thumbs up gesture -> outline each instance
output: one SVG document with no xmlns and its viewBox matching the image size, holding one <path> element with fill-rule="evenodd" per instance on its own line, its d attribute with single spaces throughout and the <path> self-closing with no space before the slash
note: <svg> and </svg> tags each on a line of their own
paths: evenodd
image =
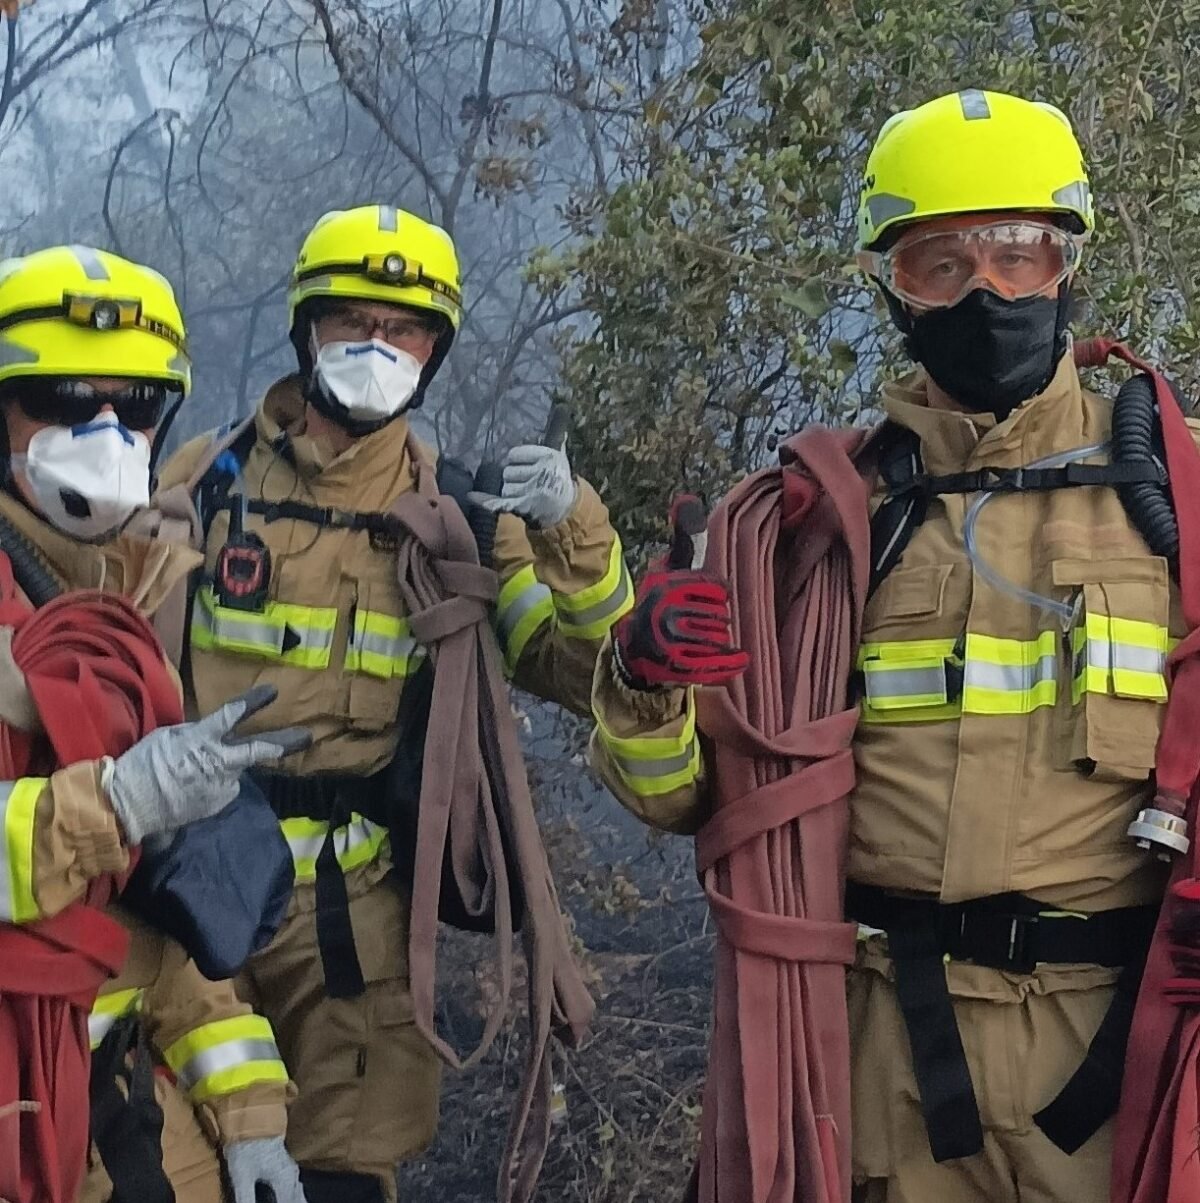
<svg viewBox="0 0 1200 1203">
<path fill-rule="evenodd" d="M 627 687 L 645 691 L 667 686 L 718 685 L 734 679 L 745 670 L 749 656 L 732 642 L 732 604 L 727 584 L 701 569 L 706 537 L 706 515 L 701 501 L 693 495 L 678 495 L 671 507 L 671 544 L 663 566 L 652 569 L 639 584 L 634 607 L 616 626 L 613 642 L 616 670 Z"/>
</svg>

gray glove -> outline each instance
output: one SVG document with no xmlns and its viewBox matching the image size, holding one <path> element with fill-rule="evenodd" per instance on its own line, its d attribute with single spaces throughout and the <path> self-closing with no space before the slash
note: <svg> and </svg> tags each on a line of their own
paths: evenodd
<svg viewBox="0 0 1200 1203">
<path fill-rule="evenodd" d="M 297 1165 L 286 1149 L 283 1136 L 240 1141 L 225 1145 L 222 1151 L 235 1203 L 256 1203 L 256 1185 L 260 1184 L 271 1187 L 276 1203 L 306 1203 Z"/>
<path fill-rule="evenodd" d="M 218 813 L 237 796 L 241 772 L 302 750 L 311 745 L 311 733 L 305 728 L 294 727 L 241 738 L 229 738 L 237 725 L 274 701 L 278 691 L 272 686 L 261 684 L 229 702 L 220 710 L 201 721 L 158 728 L 116 759 L 104 761 L 101 782 L 131 846 L 138 845 L 148 836 L 164 833 Z"/>
<path fill-rule="evenodd" d="M 565 449 L 535 444 L 514 447 L 505 458 L 502 492 L 499 497 L 481 493 L 470 493 L 469 498 L 492 512 L 514 512 L 535 526 L 546 527 L 557 525 L 568 516 L 576 502 L 578 490 Z"/>
</svg>

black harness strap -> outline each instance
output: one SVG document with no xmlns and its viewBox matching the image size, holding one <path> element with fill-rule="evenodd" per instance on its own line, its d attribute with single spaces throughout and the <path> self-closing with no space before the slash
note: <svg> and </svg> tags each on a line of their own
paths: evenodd
<svg viewBox="0 0 1200 1203">
<path fill-rule="evenodd" d="M 897 997 L 909 1039 L 919 1097 L 935 1162 L 973 1155 L 982 1149 L 982 1125 L 946 979 L 944 958 L 948 957 L 1015 973 L 1030 974 L 1039 963 L 1084 963 L 1123 968 L 1120 985 L 1082 1064 L 1057 1097 L 1034 1118 L 1047 1136 L 1069 1154 L 1079 1147 L 1115 1112 L 1123 1069 L 1125 1046 L 1140 974 L 1157 916 L 1157 907 L 1131 907 L 1098 912 L 1085 918 L 1046 915 L 1046 905 L 1015 893 L 951 904 L 894 896 L 874 887 L 848 882 L 845 909 L 851 918 L 886 932 L 895 969 Z"/>
<path fill-rule="evenodd" d="M 89 1087 L 91 1136 L 114 1188 L 112 1203 L 174 1203 L 175 1193 L 162 1167 L 162 1139 L 163 1115 L 154 1095 L 154 1071 L 150 1052 L 137 1017 L 132 1015 L 116 1020 L 93 1055 Z"/>
<path fill-rule="evenodd" d="M 1055 467 L 983 468 L 976 471 L 935 476 L 917 472 L 908 483 L 906 491 L 919 492 L 929 496 L 981 492 L 1012 492 L 1049 491 L 1072 487 L 1113 487 L 1141 483 L 1166 484 L 1166 470 L 1154 462 L 1115 462 L 1106 464 L 1071 463 Z"/>
<path fill-rule="evenodd" d="M 345 877 L 337 860 L 334 834 L 338 826 L 345 824 L 353 811 L 364 811 L 358 800 L 369 796 L 371 778 L 344 776 L 291 777 L 281 774 L 257 772 L 252 775 L 279 819 L 303 817 L 328 823 L 328 830 L 316 857 L 315 870 L 315 927 L 327 994 L 331 998 L 351 998 L 360 996 L 365 990 L 365 981 L 357 953 L 350 913 Z"/>
</svg>

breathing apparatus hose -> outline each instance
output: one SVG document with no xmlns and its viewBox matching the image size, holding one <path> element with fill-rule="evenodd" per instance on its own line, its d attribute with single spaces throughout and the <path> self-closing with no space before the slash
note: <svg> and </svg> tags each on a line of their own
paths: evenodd
<svg viewBox="0 0 1200 1203">
<path fill-rule="evenodd" d="M 1165 456 L 1161 444 L 1161 428 L 1157 413 L 1154 385 L 1150 377 L 1142 372 L 1130 377 L 1121 387 L 1114 404 L 1112 423 L 1112 454 L 1115 462 L 1154 463 L 1163 471 L 1163 483 L 1141 482 L 1118 486 L 1118 492 L 1127 513 L 1153 553 L 1166 558 L 1173 576 L 1178 577 L 1179 536 L 1178 525 L 1165 476 Z M 1179 400 L 1172 385 L 1172 394 Z"/>
<path fill-rule="evenodd" d="M 12 565 L 14 578 L 36 609 L 41 607 L 60 595 L 64 591 L 32 543 L 13 526 L 7 519 L 0 515 L 0 551 L 6 553 Z"/>
</svg>

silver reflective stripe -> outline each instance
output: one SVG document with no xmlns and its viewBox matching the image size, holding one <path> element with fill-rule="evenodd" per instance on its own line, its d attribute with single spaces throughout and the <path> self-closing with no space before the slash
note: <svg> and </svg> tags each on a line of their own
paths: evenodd
<svg viewBox="0 0 1200 1203">
<path fill-rule="evenodd" d="M 109 273 L 96 251 L 88 247 L 76 245 L 69 248 L 79 262 L 87 277 L 92 280 L 103 281 L 111 279 Z"/>
<path fill-rule="evenodd" d="M 1047 654 L 1031 665 L 1003 665 L 980 660 L 970 659 L 966 662 L 964 676 L 964 687 L 1023 693 L 1030 691 L 1038 684 L 1056 679 L 1056 655 Z"/>
<path fill-rule="evenodd" d="M 178 1071 L 177 1078 L 185 1091 L 193 1089 L 198 1083 L 212 1075 L 251 1062 L 280 1060 L 278 1048 L 274 1041 L 262 1040 L 230 1040 L 196 1054 Z"/>
<path fill-rule="evenodd" d="M 643 759 L 624 756 L 616 753 L 610 747 L 609 754 L 621 770 L 630 776 L 637 777 L 662 777 L 688 769 L 692 763 L 694 751 L 690 746 L 685 752 L 673 756 L 654 759 Z"/>
<path fill-rule="evenodd" d="M 218 614 L 213 611 L 206 594 L 201 593 L 201 606 L 195 608 L 196 620 L 217 640 L 229 640 L 245 644 L 252 644 L 282 655 L 285 636 L 289 630 L 297 637 L 296 649 L 323 651 L 332 648 L 334 630 L 295 625 L 285 622 L 277 623 L 235 616 L 227 612 Z"/>
<path fill-rule="evenodd" d="M 889 221 L 904 217 L 915 210 L 916 204 L 910 199 L 890 194 L 874 194 L 865 202 L 873 226 L 877 228 Z"/>
<path fill-rule="evenodd" d="M 378 227 L 381 232 L 395 233 L 398 229 L 398 216 L 397 209 L 393 206 L 379 205 L 379 222 Z"/>
<path fill-rule="evenodd" d="M 868 701 L 905 697 L 946 696 L 947 688 L 945 666 L 925 668 L 897 667 L 879 667 L 884 662 L 868 660 L 869 670 L 864 675 Z"/>
<path fill-rule="evenodd" d="M 9 341 L 6 337 L 0 336 L 0 367 L 24 364 L 37 363 L 39 359 L 39 354 Z"/>
<path fill-rule="evenodd" d="M 89 1014 L 88 1026 L 90 1046 L 94 1049 L 100 1044 L 119 1018 L 117 1015 L 97 1013 Z"/>
<path fill-rule="evenodd" d="M 416 659 L 424 655 L 426 649 L 410 636 L 390 636 L 368 631 L 355 631 L 352 640 L 352 647 L 361 652 L 366 652 L 386 658 L 395 659 L 407 658 Z"/>
<path fill-rule="evenodd" d="M 1057 190 L 1052 194 L 1052 198 L 1056 204 L 1083 212 L 1088 212 L 1090 208 L 1090 188 L 1086 181 L 1076 181 Z"/>
<path fill-rule="evenodd" d="M 1085 650 L 1076 653 L 1075 668 L 1077 674 L 1082 671 L 1086 660 L 1087 666 L 1101 670 L 1133 671 L 1165 675 L 1166 655 L 1158 650 L 1120 642 L 1088 638 Z"/>
<path fill-rule="evenodd" d="M 339 857 L 368 842 L 384 829 L 366 819 L 359 819 L 334 830 L 334 853 Z M 326 832 L 307 835 L 292 835 L 285 829 L 284 834 L 295 861 L 315 860 L 324 844 Z"/>
<path fill-rule="evenodd" d="M 514 600 L 498 614 L 499 632 L 504 642 L 508 641 L 523 616 L 536 606 L 544 603 L 551 598 L 551 590 L 544 584 L 539 582 L 521 591 Z"/>
<path fill-rule="evenodd" d="M 960 91 L 959 96 L 963 117 L 967 120 L 989 119 L 991 115 L 987 99 L 984 93 L 977 89 L 969 89 Z"/>
<path fill-rule="evenodd" d="M 631 581 L 625 568 L 622 563 L 619 582 L 613 592 L 606 598 L 582 610 L 570 610 L 559 606 L 558 615 L 560 624 L 567 626 L 586 626 L 603 619 L 615 612 L 625 603 L 632 591 Z"/>
<path fill-rule="evenodd" d="M 12 791 L 16 782 L 3 780 L 0 784 L 0 920 L 10 920 L 14 913 L 14 905 L 12 895 L 12 884 L 11 853 L 7 832 L 7 808 Z"/>
</svg>

